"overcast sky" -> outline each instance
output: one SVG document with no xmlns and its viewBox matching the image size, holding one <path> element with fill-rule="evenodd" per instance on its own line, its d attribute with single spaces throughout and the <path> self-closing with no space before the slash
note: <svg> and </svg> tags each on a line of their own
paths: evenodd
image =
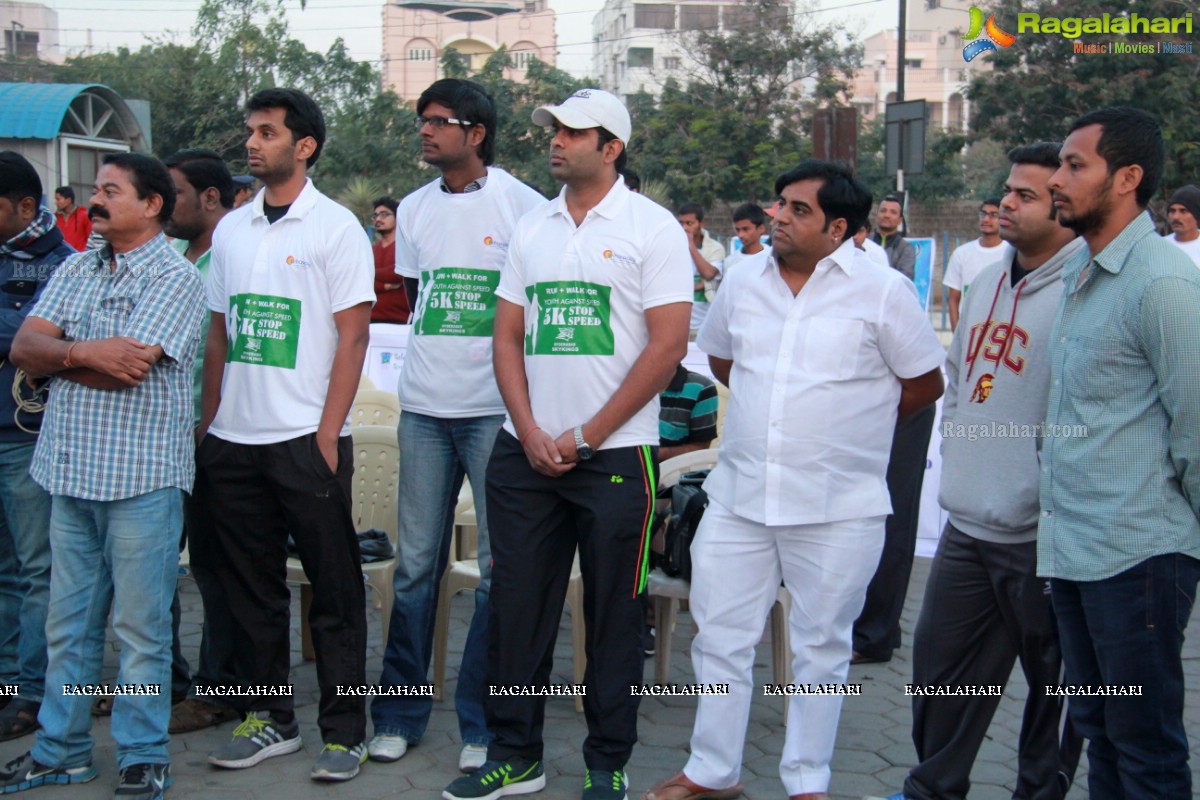
<svg viewBox="0 0 1200 800">
<path fill-rule="evenodd" d="M 41 0 L 58 11 L 62 46 L 70 54 L 83 53 L 90 42 L 95 49 L 113 49 L 122 45 L 135 49 L 155 37 L 174 37 L 181 41 L 191 41 L 190 31 L 201 0 Z M 299 0 L 285 0 L 285 8 L 291 34 L 312 49 L 324 52 L 339 35 L 344 39 L 353 58 L 379 63 L 381 49 L 381 0 L 308 0 L 306 9 L 301 10 Z M 559 66 L 581 77 L 591 72 L 592 44 L 591 22 L 604 0 L 550 0 L 550 6 L 556 11 L 559 48 Z M 814 8 L 825 9 L 815 15 L 819 21 L 842 21 L 859 29 L 862 38 L 886 27 L 895 27 L 896 0 L 816 0 Z M 7 27 L 7 20 L 0 20 L 0 27 Z"/>
</svg>

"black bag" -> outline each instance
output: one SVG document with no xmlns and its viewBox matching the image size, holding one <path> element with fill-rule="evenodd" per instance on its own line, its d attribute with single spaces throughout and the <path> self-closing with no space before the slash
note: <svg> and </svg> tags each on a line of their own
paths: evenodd
<svg viewBox="0 0 1200 800">
<path fill-rule="evenodd" d="M 684 473 L 672 489 L 670 515 L 667 521 L 665 534 L 664 553 L 661 566 L 666 575 L 690 581 L 692 569 L 690 548 L 703 514 L 708 504 L 708 497 L 702 486 L 710 470 L 705 469 Z"/>
</svg>

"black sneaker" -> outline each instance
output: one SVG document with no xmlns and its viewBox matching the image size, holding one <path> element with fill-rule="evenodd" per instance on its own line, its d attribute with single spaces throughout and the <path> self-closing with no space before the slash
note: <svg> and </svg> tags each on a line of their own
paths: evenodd
<svg viewBox="0 0 1200 800">
<path fill-rule="evenodd" d="M 610 771 L 585 769 L 584 788 L 582 794 L 582 800 L 628 800 L 627 791 L 629 782 L 627 773 L 623 770 Z"/>
<path fill-rule="evenodd" d="M 114 800 L 162 800 L 165 790 L 171 786 L 172 782 L 168 763 L 136 763 L 120 769 L 120 780 L 114 795 Z"/>
<path fill-rule="evenodd" d="M 84 766 L 69 768 L 58 768 L 46 766 L 35 761 L 30 753 L 26 753 L 0 767 L 0 793 L 13 793 L 45 785 L 63 785 L 87 782 L 97 777 L 98 773 L 90 763 Z"/>
<path fill-rule="evenodd" d="M 544 768 L 540 760 L 535 761 L 521 758 L 514 758 L 506 761 L 488 760 L 475 772 L 457 779 L 447 786 L 441 796 L 446 800 L 494 800 L 502 796 L 526 794 L 542 790 L 545 786 Z"/>
<path fill-rule="evenodd" d="M 302 745 L 298 724 L 293 720 L 289 725 L 283 726 L 271 719 L 268 712 L 249 712 L 242 723 L 233 731 L 231 741 L 209 755 L 208 762 L 215 766 L 230 769 L 237 769 L 251 767 L 270 757 L 298 752 Z"/>
</svg>

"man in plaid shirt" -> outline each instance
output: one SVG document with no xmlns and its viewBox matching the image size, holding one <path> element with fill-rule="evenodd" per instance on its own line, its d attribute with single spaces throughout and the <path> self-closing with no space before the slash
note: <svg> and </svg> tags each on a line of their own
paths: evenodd
<svg viewBox="0 0 1200 800">
<path fill-rule="evenodd" d="M 141 154 L 111 154 L 99 169 L 89 211 L 107 246 L 66 259 L 12 343 L 11 359 L 31 376 L 50 376 L 50 397 L 30 473 L 52 496 L 50 533 L 52 556 L 46 691 L 39 718 L 42 728 L 32 751 L 0 767 L 0 790 L 14 792 L 42 785 L 85 782 L 95 777 L 89 731 L 93 695 L 110 691 L 99 685 L 109 607 L 121 649 L 111 726 L 121 775 L 118 796 L 150 800 L 159 799 L 170 782 L 167 749 L 170 702 L 171 632 L 171 604 L 175 588 L 183 492 L 191 489 L 193 477 L 192 372 L 203 308 L 201 280 L 195 268 L 169 245 L 160 227 L 172 214 L 176 192 L 164 165 Z"/>
</svg>

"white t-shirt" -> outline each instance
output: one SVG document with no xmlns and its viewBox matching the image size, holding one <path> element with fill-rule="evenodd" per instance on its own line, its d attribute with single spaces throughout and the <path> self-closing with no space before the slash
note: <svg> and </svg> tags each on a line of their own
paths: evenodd
<svg viewBox="0 0 1200 800">
<path fill-rule="evenodd" d="M 771 245 L 764 245 L 763 249 L 754 254 L 746 254 L 744 250 L 740 249 L 731 252 L 726 256 L 722 270 L 722 278 L 730 270 L 739 263 L 763 252 L 771 252 Z"/>
<path fill-rule="evenodd" d="M 208 306 L 214 312 L 224 314 L 229 341 L 218 412 L 209 430 L 223 440 L 244 444 L 266 444 L 290 440 L 316 431 L 324 408 L 338 336 L 333 314 L 365 302 L 373 303 L 374 262 L 369 239 L 352 213 L 319 192 L 309 180 L 284 217 L 270 225 L 263 211 L 264 190 L 251 203 L 226 215 L 215 229 L 207 284 Z M 341 435 L 350 433 L 345 424 Z"/>
<path fill-rule="evenodd" d="M 644 310 L 691 300 L 693 265 L 684 231 L 670 212 L 640 194 L 631 193 L 620 178 L 577 228 L 566 207 L 564 192 L 545 206 L 528 214 L 516 225 L 497 295 L 525 309 L 525 367 L 534 421 L 554 438 L 591 418 L 611 399 L 650 340 Z M 602 449 L 659 444 L 657 396 L 600 445 Z M 503 427 L 516 436 L 510 416 Z"/>
<path fill-rule="evenodd" d="M 1200 237 L 1187 242 L 1181 242 L 1176 239 L 1176 234 L 1172 233 L 1167 238 L 1184 252 L 1194 263 L 1198 267 L 1200 267 Z"/>
<path fill-rule="evenodd" d="M 875 264 L 849 240 L 819 262 L 803 290 L 794 296 L 782 279 L 775 257 L 754 256 L 728 275 L 695 344 L 708 355 L 732 361 L 729 407 L 717 466 L 704 484 L 708 494 L 739 516 L 766 525 L 811 524 L 886 515 L 891 509 L 885 477 L 901 391 L 900 379 L 916 378 L 942 365 L 946 353 L 916 297 L 915 286 L 896 270 Z"/>
<path fill-rule="evenodd" d="M 985 268 L 1008 256 L 1011 251 L 1010 245 L 1002 241 L 998 246 L 984 247 L 977 238 L 957 248 L 951 255 L 944 280 L 944 286 L 966 293 L 976 276 Z"/>
<path fill-rule="evenodd" d="M 397 209 L 396 272 L 407 278 L 420 278 L 420 291 L 413 310 L 412 331 L 398 385 L 401 408 L 440 418 L 463 418 L 501 414 L 506 411 L 494 377 L 492 358 L 492 333 L 495 310 L 495 294 L 515 224 L 526 212 L 548 201 L 501 169 L 489 168 L 486 183 L 477 191 L 453 194 L 442 191 L 440 177 L 405 197 Z"/>
<path fill-rule="evenodd" d="M 717 270 L 718 274 L 714 280 L 710 281 L 703 279 L 693 261 L 693 301 L 690 324 L 691 330 L 697 330 L 702 323 L 721 280 L 726 257 L 724 247 L 705 230 L 699 250 L 703 258 Z"/>
</svg>

